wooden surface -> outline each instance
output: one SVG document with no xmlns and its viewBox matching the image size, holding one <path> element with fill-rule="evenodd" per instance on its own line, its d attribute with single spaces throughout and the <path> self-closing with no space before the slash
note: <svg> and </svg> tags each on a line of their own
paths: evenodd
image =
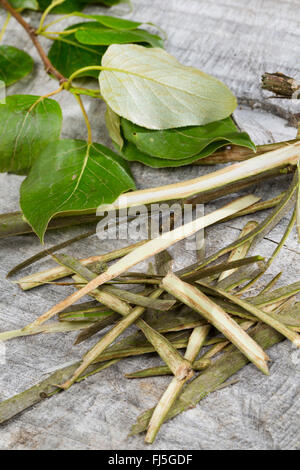
<svg viewBox="0 0 300 470">
<path fill-rule="evenodd" d="M 167 50 L 187 65 L 193 65 L 220 78 L 236 93 L 242 106 L 236 112 L 237 123 L 251 134 L 257 144 L 294 138 L 296 130 L 291 125 L 300 110 L 299 102 L 269 98 L 269 94 L 260 90 L 260 77 L 263 72 L 280 71 L 300 79 L 300 0 L 134 0 L 134 11 L 125 17 L 156 23 L 168 33 Z M 271 349 L 271 376 L 265 377 L 250 365 L 238 374 L 239 383 L 209 396 L 195 408 L 179 416 L 164 426 L 153 449 L 300 449 L 300 354 L 285 342 Z M 170 379 L 164 378 L 130 381 L 124 379 L 124 373 L 158 363 L 152 356 L 124 361 L 72 388 L 68 392 L 41 403 L 0 428 L 0 449 L 145 449 L 142 436 L 127 438 L 129 428 L 141 411 L 155 404 Z M 78 358 L 93 342 L 73 347 L 74 334 L 42 336 L 13 340 L 6 345 L 6 363 L 1 365 L 0 384 L 0 399 L 4 399 L 32 385 L 51 371 Z M 39 251 L 40 247 L 38 240 L 30 235 L 0 241 L 0 272 L 1 284 L 0 307 L 0 331 L 22 327 L 65 296 L 66 289 L 50 286 L 24 293 L 5 278 L 7 271 L 18 262 Z M 56 88 L 55 82 L 47 77 L 29 41 L 14 21 L 11 21 L 3 42 L 23 47 L 35 57 L 35 73 L 10 88 L 8 94 L 21 93 L 44 94 Z M 155 170 L 135 164 L 133 169 L 139 187 L 149 187 L 190 178 L 210 172 L 212 168 L 187 167 L 175 170 Z M 290 236 L 281 253 L 265 276 L 265 280 L 270 280 L 275 273 L 284 270 L 280 284 L 297 281 L 300 273 L 300 256 L 295 231 Z M 85 128 L 75 102 L 66 94 L 59 97 L 64 113 L 63 138 L 85 138 Z M 235 220 L 206 231 L 208 254 L 235 238 L 248 218 Z M 0 175 L 0 213 L 18 209 L 18 189 L 22 178 L 11 175 Z M 85 102 L 91 117 L 95 141 L 109 143 L 103 122 L 104 106 L 87 98 Z M 76 245 L 76 255 L 84 256 L 111 250 L 111 243 L 102 243 L 94 237 Z M 256 252 L 264 256 L 270 255 L 279 241 L 288 220 L 286 219 L 257 247 Z M 287 187 L 288 180 L 279 179 L 254 188 L 255 193 L 268 198 Z M 46 238 L 46 247 L 82 232 L 85 228 L 72 228 L 50 233 Z M 193 253 L 186 253 L 180 246 L 175 248 L 179 260 L 174 268 L 188 264 L 193 260 Z M 28 273 L 48 266 L 52 263 L 46 260 L 27 270 Z M 112 8 L 108 14 L 123 14 L 126 6 Z M 38 14 L 32 13 L 28 17 L 33 24 L 37 24 Z M 207 212 L 220 205 L 218 201 L 204 208 Z M 102 12 L 102 8 L 92 7 L 86 11 Z M 262 220 L 264 214 L 258 214 L 254 219 Z M 3 24 L 4 15 L 1 10 L 0 20 Z M 67 252 L 75 252 L 72 247 Z"/>
</svg>

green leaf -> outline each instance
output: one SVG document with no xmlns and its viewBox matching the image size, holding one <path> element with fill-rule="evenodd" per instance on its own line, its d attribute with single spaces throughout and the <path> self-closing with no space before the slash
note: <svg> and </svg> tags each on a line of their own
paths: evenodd
<svg viewBox="0 0 300 470">
<path fill-rule="evenodd" d="M 246 133 L 238 131 L 232 119 L 228 118 L 201 126 L 193 126 L 181 128 L 155 131 L 138 126 L 122 118 L 121 123 L 122 129 L 125 139 L 132 143 L 141 151 L 157 158 L 175 160 L 179 160 L 191 157 L 199 158 L 199 154 L 209 145 L 218 141 L 223 141 L 222 145 L 233 144 L 245 146 L 255 151 L 255 146 Z"/>
<path fill-rule="evenodd" d="M 9 3 L 16 9 L 25 9 L 38 10 L 39 6 L 37 0 L 9 0 Z"/>
<path fill-rule="evenodd" d="M 93 1 L 85 0 L 86 3 L 99 3 L 110 7 L 121 3 L 129 3 L 129 1 L 127 0 L 95 0 Z"/>
<path fill-rule="evenodd" d="M 58 139 L 60 134 L 62 122 L 62 115 L 60 106 L 56 101 L 38 96 L 26 95 L 7 96 L 6 103 L 0 105 L 0 172 L 11 172 L 19 174 L 26 174 L 44 147 L 54 140 Z"/>
<path fill-rule="evenodd" d="M 114 44 L 109 47 L 102 59 L 102 66 L 110 70 L 101 71 L 99 78 L 101 93 L 105 100 L 115 113 L 141 126 L 151 129 L 166 129 L 194 125 L 202 125 L 228 117 L 234 110 L 237 104 L 236 99 L 229 89 L 222 83 L 216 79 L 192 67 L 183 66 L 173 57 L 163 50 L 158 48 L 147 48 L 137 45 L 118 45 Z"/>
<path fill-rule="evenodd" d="M 80 43 L 77 40 L 74 33 L 70 33 L 70 35 L 64 35 L 58 38 L 58 40 L 54 41 L 49 51 L 48 56 L 53 65 L 66 77 L 68 77 L 77 70 L 84 67 L 95 65 L 100 65 L 102 57 L 107 48 L 104 46 L 87 46 Z M 81 77 L 86 76 L 94 78 L 98 78 L 99 72 L 93 70 L 85 72 L 80 75 Z M 80 23 L 72 25 L 64 30 L 80 28 L 84 24 L 87 28 L 89 24 L 94 25 L 94 22 L 89 22 L 85 23 Z"/>
<path fill-rule="evenodd" d="M 27 75 L 32 71 L 34 63 L 33 60 L 27 53 L 12 46 L 4 45 L 0 45 L 0 79 L 8 86 L 16 82 L 21 79 Z"/>
<path fill-rule="evenodd" d="M 141 43 L 149 44 L 153 47 L 163 47 L 163 41 L 158 35 L 154 35 L 145 30 L 139 29 L 128 31 L 118 31 L 114 29 L 108 29 L 95 22 L 93 29 L 87 28 L 83 25 L 75 34 L 76 38 L 80 43 L 92 45 L 105 45 L 118 44 Z"/>
<path fill-rule="evenodd" d="M 44 150 L 33 166 L 29 175 L 21 186 L 21 198 L 20 202 L 23 213 L 29 223 L 42 241 L 49 222 L 53 216 L 62 212 L 89 210 L 97 208 L 101 204 L 112 203 L 122 193 L 136 187 L 124 160 L 109 149 L 97 143 L 91 144 L 77 140 L 61 140 L 50 144 Z"/>
<path fill-rule="evenodd" d="M 124 142 L 121 134 L 120 123 L 120 117 L 115 113 L 107 106 L 105 118 L 106 126 L 109 133 L 110 137 L 115 145 L 117 146 L 119 150 L 122 149 Z"/>
</svg>

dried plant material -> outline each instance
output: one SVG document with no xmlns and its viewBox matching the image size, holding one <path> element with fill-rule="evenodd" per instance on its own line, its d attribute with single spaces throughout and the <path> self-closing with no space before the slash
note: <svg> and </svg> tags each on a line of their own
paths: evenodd
<svg viewBox="0 0 300 470">
<path fill-rule="evenodd" d="M 228 262 L 230 262 L 238 260 L 245 258 L 251 246 L 251 242 L 247 242 L 232 250 L 228 258 Z M 249 221 L 241 231 L 239 237 L 238 236 L 239 239 L 244 237 L 258 226 L 258 223 L 254 221 Z M 227 270 L 223 272 L 222 273 L 219 277 L 219 282 L 221 281 L 232 274 L 237 270 L 235 269 L 231 269 L 233 270 Z"/>
<path fill-rule="evenodd" d="M 105 292 L 111 293 L 122 300 L 134 305 L 141 306 L 147 308 L 151 308 L 158 311 L 165 312 L 172 308 L 176 302 L 175 300 L 164 300 L 148 297 L 129 291 L 123 290 L 119 288 L 112 286 L 105 286 Z"/>
<path fill-rule="evenodd" d="M 165 276 L 172 268 L 173 263 L 174 261 L 168 250 L 165 250 L 155 255 L 155 262 L 156 272 L 161 276 Z"/>
<path fill-rule="evenodd" d="M 96 233 L 95 229 L 88 232 L 72 238 L 64 242 L 51 247 L 40 252 L 24 261 L 16 266 L 7 273 L 7 278 L 15 274 L 24 268 L 29 266 L 35 262 L 44 258 L 54 253 L 59 250 L 64 248 L 72 244 L 87 238 L 95 234 Z"/>
<path fill-rule="evenodd" d="M 244 161 L 267 152 L 279 149 L 288 145 L 295 143 L 297 139 L 292 139 L 292 140 L 256 146 L 256 152 L 248 148 L 237 145 L 230 145 L 229 148 L 221 149 L 218 150 L 208 157 L 206 157 L 195 162 L 192 164 L 199 165 L 210 165 Z"/>
<path fill-rule="evenodd" d="M 117 343 L 112 345 L 103 352 L 101 356 L 96 359 L 93 363 L 101 363 L 109 360 L 142 355 L 150 353 L 156 353 L 156 351 L 152 344 L 146 338 L 142 332 L 137 332 L 121 340 Z M 164 336 L 173 347 L 178 350 L 186 348 L 190 333 L 187 329 L 182 331 L 166 333 Z"/>
<path fill-rule="evenodd" d="M 247 208 L 240 212 L 231 216 L 224 220 L 225 221 L 231 220 L 237 217 L 241 217 L 241 216 L 253 214 L 258 212 L 261 211 L 276 207 L 281 201 L 285 195 L 286 193 L 284 192 L 282 193 L 281 193 L 277 196 L 271 199 L 265 201 L 261 201 L 248 208 Z"/>
<path fill-rule="evenodd" d="M 267 362 L 269 358 L 264 352 L 245 331 L 243 331 L 240 327 L 220 306 L 215 303 L 198 289 L 182 281 L 173 274 L 170 274 L 162 280 L 162 286 L 172 295 L 202 315 L 220 331 L 228 339 L 246 355 L 250 361 L 254 363 L 263 373 L 268 374 L 268 369 Z"/>
<path fill-rule="evenodd" d="M 207 324 L 207 321 L 205 319 L 201 319 L 198 314 L 192 311 L 192 310 L 185 307 L 179 306 L 180 307 L 169 311 L 167 315 L 161 315 L 151 311 L 147 310 L 143 317 L 146 322 L 150 324 L 151 327 L 161 332 L 180 331 L 187 329 L 192 329 L 198 326 L 202 326 Z"/>
<path fill-rule="evenodd" d="M 239 268 L 253 264 L 260 266 L 264 265 L 264 258 L 260 256 L 253 256 L 248 258 L 247 258 L 230 262 L 225 262 L 217 264 L 207 268 L 204 268 L 199 271 L 196 269 L 192 269 L 189 272 L 189 268 L 185 268 L 188 274 L 182 274 L 181 278 L 188 281 L 192 281 L 200 279 L 210 278 L 224 271 Z M 155 285 L 159 285 L 161 281 L 162 277 L 157 275 L 149 277 L 149 274 L 133 273 L 129 272 L 118 277 L 106 284 L 114 283 L 117 284 L 136 284 Z M 195 264 L 190 267 L 194 268 Z M 239 273 L 243 272 L 240 269 Z"/>
<path fill-rule="evenodd" d="M 278 320 L 272 317 L 261 309 L 249 302 L 231 294 L 219 288 L 215 287 L 209 287 L 209 291 L 210 290 L 217 293 L 227 299 L 243 308 L 252 314 L 260 320 L 270 326 L 276 330 L 292 342 L 295 346 L 300 347 L 300 336 Z M 208 287 L 207 285 L 204 287 Z"/>
<path fill-rule="evenodd" d="M 166 233 L 154 239 L 149 241 L 141 247 L 139 247 L 111 266 L 102 274 L 90 282 L 79 291 L 74 293 L 66 299 L 55 306 L 32 323 L 25 328 L 30 328 L 34 326 L 40 325 L 77 301 L 85 295 L 99 286 L 113 279 L 126 271 L 135 265 L 168 248 L 177 242 L 194 234 L 199 230 L 212 224 L 235 212 L 251 205 L 257 202 L 258 198 L 251 195 L 236 200 L 213 212 L 174 230 Z"/>
<path fill-rule="evenodd" d="M 131 312 L 131 308 L 129 304 L 113 294 L 106 292 L 104 287 L 103 289 L 96 289 L 90 292 L 89 296 L 96 300 L 101 304 L 106 306 L 112 310 L 122 315 L 126 315 Z M 74 274 L 73 278 L 76 284 L 78 289 L 85 284 L 85 278 Z M 93 278 L 94 273 L 90 272 Z M 87 269 L 89 268 L 84 268 Z"/>
<path fill-rule="evenodd" d="M 34 233 L 33 228 L 24 220 L 21 212 L 12 212 L 14 213 L 0 214 L 0 239 L 18 235 L 29 234 Z M 56 217 L 49 223 L 48 230 L 56 230 L 62 228 L 80 225 L 84 224 L 84 225 L 97 222 L 101 219 L 94 212 L 93 214 L 77 215 L 71 214 L 60 214 L 60 216 Z"/>
<path fill-rule="evenodd" d="M 272 302 L 271 299 L 267 305 L 260 306 L 258 303 L 258 307 L 265 312 L 271 317 L 278 320 L 289 328 L 298 331 L 300 327 L 300 311 L 291 307 L 294 301 L 294 297 L 292 296 L 286 300 L 284 299 Z M 214 297 L 214 301 L 224 309 L 229 314 L 242 319 L 247 319 L 253 321 L 257 321 L 256 317 L 248 312 L 243 308 L 233 303 L 223 300 L 223 297 Z M 203 286 L 201 286 L 203 291 L 207 294 L 211 294 L 213 292 L 211 290 L 207 289 Z M 246 300 L 251 303 L 255 305 L 256 298 L 249 298 L 249 296 Z M 281 314 L 281 309 L 285 304 L 290 306 Z M 216 296 L 218 294 L 215 292 Z"/>
<path fill-rule="evenodd" d="M 114 328 L 107 333 L 90 351 L 86 353 L 81 364 L 70 379 L 62 385 L 62 388 L 66 389 L 70 387 L 76 380 L 89 366 L 94 360 L 102 354 L 109 345 L 132 324 L 135 323 L 143 332 L 147 338 L 155 348 L 160 356 L 168 365 L 174 374 L 180 377 L 189 377 L 191 372 L 190 364 L 186 361 L 183 361 L 180 355 L 163 336 L 150 327 L 148 324 L 139 318 L 144 311 L 144 307 L 136 307 L 133 311 L 122 320 L 116 324 Z M 163 291 L 160 289 L 149 295 L 153 298 L 159 297 Z"/>
<path fill-rule="evenodd" d="M 222 341 L 212 346 L 201 358 L 203 360 L 208 360 L 218 354 L 226 348 L 230 343 L 229 341 Z"/>
<path fill-rule="evenodd" d="M 247 301 L 252 303 L 261 307 L 289 298 L 299 293 L 300 291 L 300 281 L 296 282 L 288 285 L 266 293 L 261 293 L 255 297 L 251 297 L 247 298 Z"/>
<path fill-rule="evenodd" d="M 0 403 L 0 424 L 5 422 L 31 406 L 61 391 L 56 384 L 68 379 L 80 365 L 80 361 L 74 363 L 56 371 L 47 378 L 38 384 L 19 394 L 11 398 Z M 149 353 L 155 351 L 153 347 L 140 333 L 136 333 L 122 340 L 109 348 L 102 357 L 101 361 L 101 365 L 96 361 L 87 372 L 85 376 L 89 376 L 92 371 L 96 373 L 109 367 L 122 358 L 132 356 Z M 188 332 L 181 333 L 171 333 L 168 337 L 169 341 L 178 349 L 185 348 L 188 342 Z M 81 377 L 77 380 L 81 382 Z"/>
<path fill-rule="evenodd" d="M 214 344 L 200 359 L 205 361 L 212 358 L 218 354 L 226 348 L 231 343 L 228 341 L 221 341 L 221 342 Z M 245 321 L 241 323 L 240 322 L 240 327 L 245 331 L 246 331 L 252 327 L 255 323 L 255 321 Z"/>
<path fill-rule="evenodd" d="M 242 238 L 237 240 L 208 257 L 206 259 L 201 265 L 196 264 L 183 269 L 177 272 L 179 276 L 201 269 L 217 259 L 243 244 L 243 243 L 252 241 L 252 248 L 267 235 L 282 219 L 286 215 L 288 211 L 294 207 L 297 187 L 297 178 L 294 177 L 292 182 L 288 190 L 280 202 L 268 216 L 250 233 Z"/>
</svg>

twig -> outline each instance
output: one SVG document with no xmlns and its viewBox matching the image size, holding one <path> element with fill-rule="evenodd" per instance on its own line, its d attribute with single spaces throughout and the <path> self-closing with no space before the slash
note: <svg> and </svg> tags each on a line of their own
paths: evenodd
<svg viewBox="0 0 300 470">
<path fill-rule="evenodd" d="M 160 376 L 173 375 L 171 371 L 168 367 L 169 366 L 164 366 L 159 366 L 145 369 L 130 373 L 126 374 L 125 375 L 126 378 L 130 379 L 134 379 L 152 377 Z M 208 359 L 203 359 L 201 358 L 193 363 L 193 369 L 197 371 L 200 371 L 205 369 L 211 365 L 211 361 Z"/>
<path fill-rule="evenodd" d="M 300 98 L 300 82 L 282 73 L 278 72 L 276 73 L 265 73 L 262 77 L 262 88 L 272 92 L 281 97 L 289 98 L 298 99 Z"/>
</svg>

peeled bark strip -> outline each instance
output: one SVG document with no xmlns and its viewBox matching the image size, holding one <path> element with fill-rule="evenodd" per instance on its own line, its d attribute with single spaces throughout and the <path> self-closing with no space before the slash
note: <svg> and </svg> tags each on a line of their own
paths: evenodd
<svg viewBox="0 0 300 470">
<path fill-rule="evenodd" d="M 268 152 L 262 154 L 199 178 L 166 186 L 144 190 L 136 191 L 120 196 L 114 204 L 109 207 L 118 209 L 152 203 L 176 199 L 183 199 L 197 194 L 213 192 L 232 183 L 237 185 L 246 181 L 252 177 L 276 170 L 279 175 L 280 169 L 296 165 L 300 155 L 299 142 L 291 143 L 287 143 L 282 147 L 276 144 L 275 150 Z M 15 235 L 33 232 L 32 228 L 24 221 L 20 212 L 0 215 L 0 238 Z M 61 214 L 61 216 L 50 221 L 48 228 L 59 228 L 82 223 L 95 222 L 101 219 L 94 214 L 75 215 Z"/>
<path fill-rule="evenodd" d="M 168 414 L 166 420 L 170 419 L 184 411 L 194 407 L 204 398 L 210 393 L 216 390 L 222 384 L 245 366 L 249 361 L 241 352 L 234 348 L 224 354 L 210 367 L 202 373 L 187 386 Z M 265 325 L 259 325 L 251 335 L 254 341 L 258 343 L 263 349 L 267 349 L 282 341 L 284 337 L 270 327 Z M 141 414 L 138 418 L 136 424 L 132 426 L 131 435 L 135 435 L 146 430 L 153 412 L 153 408 Z"/>
<path fill-rule="evenodd" d="M 217 264 L 210 267 L 204 268 L 200 270 L 195 270 L 195 272 L 190 272 L 187 274 L 183 274 L 180 278 L 188 282 L 194 281 L 202 279 L 209 278 L 220 273 L 226 273 L 232 270 L 235 272 L 238 268 L 240 268 L 244 266 L 248 266 L 252 264 L 258 264 L 265 261 L 261 256 L 253 256 L 251 257 L 242 259 L 238 259 Z M 244 245 L 240 246 L 243 247 Z"/>
<path fill-rule="evenodd" d="M 141 329 L 149 341 L 153 345 L 160 356 L 168 365 L 174 374 L 180 377 L 190 377 L 191 373 L 191 368 L 189 363 L 183 360 L 181 356 L 162 335 L 153 329 L 145 322 L 138 318 L 144 313 L 145 309 L 142 307 L 136 307 L 130 314 L 125 317 L 112 328 L 88 353 L 86 353 L 81 364 L 70 379 L 62 385 L 62 388 L 68 389 L 89 366 L 93 361 L 100 357 L 107 347 L 111 345 L 128 327 L 134 323 Z M 149 296 L 154 299 L 160 296 L 164 290 L 158 289 Z"/>
<path fill-rule="evenodd" d="M 216 292 L 224 298 L 236 304 L 241 307 L 245 310 L 252 314 L 261 321 L 272 327 L 292 342 L 295 346 L 300 347 L 300 335 L 292 330 L 281 322 L 261 309 L 249 302 L 231 294 L 230 294 L 222 289 L 215 287 L 211 287 L 204 284 L 203 285 L 213 292 Z M 201 285 L 200 281 L 199 283 L 200 287 Z"/>
<path fill-rule="evenodd" d="M 199 271 L 212 262 L 246 242 L 251 241 L 252 247 L 262 240 L 286 215 L 295 205 L 297 189 L 297 177 L 294 177 L 292 182 L 289 188 L 279 203 L 267 217 L 250 233 L 242 238 L 235 241 L 206 258 L 202 264 L 195 264 L 181 270 L 176 273 L 179 276 L 186 275 L 189 273 Z"/>
<path fill-rule="evenodd" d="M 15 274 L 21 270 L 42 259 L 68 246 L 77 242 L 95 235 L 96 231 L 94 228 L 94 230 L 84 233 L 56 245 L 50 247 L 44 250 L 43 250 L 20 263 L 8 272 L 7 278 Z"/>
<path fill-rule="evenodd" d="M 251 241 L 249 241 L 232 250 L 228 258 L 228 262 L 232 262 L 235 261 L 240 260 L 246 257 L 248 252 L 249 252 L 251 245 Z M 258 226 L 258 223 L 255 221 L 249 221 L 240 232 L 239 239 L 244 237 Z M 221 281 L 232 274 L 237 270 L 235 269 L 237 268 L 229 270 L 223 271 L 219 277 L 219 282 Z"/>
<path fill-rule="evenodd" d="M 262 145 L 258 145 L 255 152 L 247 148 L 235 145 L 231 145 L 230 148 L 222 149 L 218 150 L 213 154 L 207 157 L 198 160 L 192 163 L 194 165 L 209 165 L 244 161 L 262 154 L 285 147 L 286 145 L 290 145 L 296 142 L 298 140 L 294 139 L 293 140 Z"/>
<path fill-rule="evenodd" d="M 300 291 L 300 280 L 294 283 L 277 289 L 266 293 L 262 293 L 254 297 L 247 298 L 247 301 L 261 307 L 289 298 L 299 293 Z"/>
<path fill-rule="evenodd" d="M 68 268 L 64 266 L 59 266 L 53 268 L 24 277 L 18 281 L 19 286 L 24 290 L 28 290 L 41 285 L 41 284 L 66 277 L 73 273 L 72 269 Z M 103 263 L 111 261 L 122 257 L 129 253 L 133 250 L 139 246 L 143 245 L 146 241 L 142 241 L 108 253 L 90 257 L 85 259 L 79 260 L 83 265 L 88 267 L 96 262 Z"/>
<path fill-rule="evenodd" d="M 108 326 L 109 326 L 115 323 L 119 320 L 119 315 L 115 313 L 110 314 L 107 318 L 103 318 L 102 320 L 97 321 L 88 327 L 81 331 L 74 342 L 74 345 L 77 345 L 85 341 L 94 335 Z"/>
<path fill-rule="evenodd" d="M 298 238 L 298 243 L 300 243 L 300 161 L 299 159 L 297 167 L 298 181 L 297 199 L 296 204 L 296 227 Z M 297 136 L 299 135 L 298 140 L 300 137 L 300 123 L 298 123 L 298 132 Z"/>
<path fill-rule="evenodd" d="M 191 374 L 191 367 L 189 362 L 183 359 L 181 355 L 172 346 L 165 337 L 152 328 L 143 320 L 139 318 L 145 312 L 145 307 L 137 307 L 132 310 L 130 306 L 126 314 L 121 308 L 118 312 L 126 317 L 118 323 L 85 355 L 81 364 L 72 377 L 61 386 L 65 389 L 69 388 L 94 360 L 101 355 L 110 344 L 132 324 L 135 322 L 137 326 L 141 329 L 148 340 L 154 347 L 160 356 L 178 378 L 189 377 Z M 58 258 L 59 262 L 63 263 L 77 273 L 86 281 L 91 281 L 96 275 L 86 267 L 82 266 L 80 262 L 71 256 L 63 255 Z M 163 289 L 158 289 L 150 295 L 151 299 L 150 306 L 162 293 Z M 93 295 L 97 297 L 107 293 L 109 287 L 105 287 L 101 290 L 93 291 Z M 121 290 L 114 288 L 114 292 Z M 108 295 L 116 295 L 108 292 Z"/>
<path fill-rule="evenodd" d="M 216 327 L 230 341 L 245 354 L 248 359 L 252 362 L 265 374 L 269 374 L 267 363 L 268 357 L 262 349 L 219 305 L 215 303 L 198 289 L 182 281 L 173 274 L 169 274 L 163 279 L 162 284 L 166 291 L 196 311 Z"/>
</svg>

